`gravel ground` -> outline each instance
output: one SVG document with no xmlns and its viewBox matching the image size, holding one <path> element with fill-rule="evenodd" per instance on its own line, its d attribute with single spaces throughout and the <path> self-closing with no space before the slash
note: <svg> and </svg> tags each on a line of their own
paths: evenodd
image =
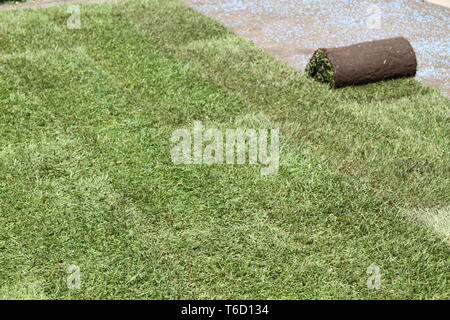
<svg viewBox="0 0 450 320">
<path fill-rule="evenodd" d="M 419 64 L 417 78 L 429 85 L 441 89 L 446 95 L 450 96 L 449 76 L 450 72 L 450 9 L 416 0 L 375 1 L 365 0 L 356 1 L 352 0 L 183 0 L 191 7 L 219 21 L 236 32 L 240 36 L 251 40 L 258 46 L 284 60 L 298 70 L 302 71 L 314 50 L 319 47 L 334 47 L 360 42 L 397 36 L 403 36 L 410 40 L 417 54 Z M 375 16 L 379 13 L 379 19 Z M 378 29 L 377 21 L 380 21 Z"/>
</svg>

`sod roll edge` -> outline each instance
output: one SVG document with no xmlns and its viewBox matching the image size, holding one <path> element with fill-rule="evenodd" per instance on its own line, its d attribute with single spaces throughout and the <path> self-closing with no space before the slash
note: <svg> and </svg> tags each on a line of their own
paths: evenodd
<svg viewBox="0 0 450 320">
<path fill-rule="evenodd" d="M 322 82 L 328 83 L 334 88 L 338 88 L 347 86 L 364 84 L 391 79 L 407 77 L 414 77 L 417 69 L 417 61 L 415 52 L 408 40 L 402 37 L 359 43 L 344 47 L 330 48 L 321 48 L 315 51 L 305 70 L 308 75 Z"/>
</svg>

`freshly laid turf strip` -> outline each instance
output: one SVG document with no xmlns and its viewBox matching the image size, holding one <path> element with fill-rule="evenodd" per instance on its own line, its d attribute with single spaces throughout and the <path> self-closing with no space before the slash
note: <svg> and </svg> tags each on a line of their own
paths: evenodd
<svg viewBox="0 0 450 320">
<path fill-rule="evenodd" d="M 449 247 L 444 234 L 426 221 L 431 211 L 441 230 L 448 230 L 450 129 L 448 125 L 450 101 L 435 90 L 423 86 L 412 78 L 333 90 L 304 76 L 218 24 L 174 0 L 153 0 L 81 5 L 81 30 L 67 29 L 67 7 L 0 13 L 0 298 L 112 299 L 213 298 L 282 299 L 339 298 L 449 298 Z M 277 175 L 261 176 L 259 167 L 243 165 L 174 165 L 170 157 L 172 131 L 192 127 L 194 120 L 201 120 L 206 128 L 280 128 L 280 169 Z M 67 289 L 67 268 L 72 264 L 80 267 L 81 290 Z M 381 289 L 369 290 L 367 268 L 374 263 L 381 268 Z"/>
<path fill-rule="evenodd" d="M 322 82 L 330 83 L 332 87 L 336 88 L 353 85 L 364 84 L 385 80 L 406 77 L 411 77 L 415 76 L 417 67 L 417 62 L 415 53 L 408 40 L 402 37 L 366 42 L 343 47 L 318 49 L 313 55 L 306 68 L 306 73 L 310 76 Z"/>
</svg>

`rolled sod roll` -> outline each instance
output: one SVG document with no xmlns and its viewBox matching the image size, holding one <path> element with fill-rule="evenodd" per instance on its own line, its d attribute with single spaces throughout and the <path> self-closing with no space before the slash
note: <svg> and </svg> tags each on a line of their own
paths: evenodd
<svg viewBox="0 0 450 320">
<path fill-rule="evenodd" d="M 417 68 L 417 62 L 414 50 L 408 40 L 402 37 L 379 40 L 361 43 L 343 47 L 331 48 L 321 48 L 315 51 L 305 70 L 308 75 L 319 81 L 329 83 L 332 87 L 337 88 L 352 85 L 356 85 L 370 83 L 390 79 L 415 76 Z"/>
</svg>

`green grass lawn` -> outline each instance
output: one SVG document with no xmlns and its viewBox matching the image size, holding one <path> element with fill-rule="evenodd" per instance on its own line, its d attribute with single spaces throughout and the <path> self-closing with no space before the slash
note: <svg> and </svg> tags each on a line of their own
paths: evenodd
<svg viewBox="0 0 450 320">
<path fill-rule="evenodd" d="M 307 78 L 214 22 L 174 0 L 153 0 L 81 5 L 81 30 L 67 29 L 67 6 L 44 9 L 0 12 L 0 298 L 77 298 L 115 298 L 158 299 L 175 298 L 342 299 L 346 298 L 449 299 L 450 100 L 411 78 L 336 90 Z M 170 155 L 172 131 L 192 125 L 195 119 L 212 128 L 279 128 L 281 136 L 280 167 L 277 175 L 261 176 L 258 165 L 173 165 Z M 372 263 L 381 267 L 381 289 L 367 289 L 367 269 Z M 80 266 L 81 290 L 67 289 L 68 265 Z"/>
</svg>

